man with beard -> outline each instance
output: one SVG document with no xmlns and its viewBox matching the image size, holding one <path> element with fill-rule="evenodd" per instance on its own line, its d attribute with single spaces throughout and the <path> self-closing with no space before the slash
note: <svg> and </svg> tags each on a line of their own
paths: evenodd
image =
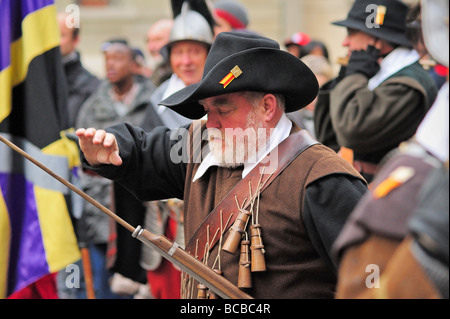
<svg viewBox="0 0 450 319">
<path fill-rule="evenodd" d="M 317 80 L 311 70 L 297 58 L 282 50 L 276 41 L 257 35 L 223 32 L 217 37 L 208 56 L 202 80 L 175 93 L 160 103 L 195 121 L 191 124 L 172 131 L 161 127 L 150 132 L 125 124 L 102 130 L 83 128 L 78 130 L 83 163 L 88 168 L 127 187 L 138 197 L 144 200 L 175 198 L 184 199 L 184 227 L 186 243 L 185 250 L 222 274 L 228 280 L 255 298 L 333 298 L 336 284 L 336 268 L 329 255 L 330 249 L 352 209 L 367 189 L 364 179 L 349 164 L 330 149 L 316 142 L 287 118 L 286 114 L 305 107 L 316 97 L 318 90 Z M 182 298 L 195 298 L 197 289 L 205 288 L 182 276 Z M 233 246 L 249 244 L 250 237 L 259 239 L 251 247 L 252 254 L 240 265 L 240 255 Z M 245 283 L 238 276 L 252 269 Z M 228 242 L 231 237 L 237 237 L 237 244 Z M 237 227 L 245 216 L 246 222 Z M 207 114 L 207 120 L 198 121 Z"/>
</svg>

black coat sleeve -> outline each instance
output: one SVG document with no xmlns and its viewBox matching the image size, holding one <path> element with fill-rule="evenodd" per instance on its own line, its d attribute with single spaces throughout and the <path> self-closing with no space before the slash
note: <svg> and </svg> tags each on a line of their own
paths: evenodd
<svg viewBox="0 0 450 319">
<path fill-rule="evenodd" d="M 117 182 L 127 189 L 139 199 L 144 201 L 159 200 L 173 198 L 183 199 L 184 185 L 186 174 L 186 159 L 179 156 L 185 149 L 184 143 L 190 139 L 184 138 L 188 132 L 188 125 L 172 131 L 164 127 L 158 127 L 150 132 L 146 132 L 142 129 L 128 124 L 120 124 L 109 128 L 106 131 L 115 135 L 119 148 L 119 153 L 123 161 L 122 166 L 104 165 L 90 167 L 81 153 L 81 159 L 84 167 L 104 177 Z"/>
<path fill-rule="evenodd" d="M 307 187 L 304 204 L 303 220 L 310 236 L 312 242 L 318 253 L 335 272 L 337 270 L 336 265 L 332 256 L 332 246 L 341 231 L 349 216 L 360 199 L 367 190 L 367 186 L 361 180 L 351 176 L 343 174 L 335 174 L 327 176 L 316 181 Z"/>
</svg>

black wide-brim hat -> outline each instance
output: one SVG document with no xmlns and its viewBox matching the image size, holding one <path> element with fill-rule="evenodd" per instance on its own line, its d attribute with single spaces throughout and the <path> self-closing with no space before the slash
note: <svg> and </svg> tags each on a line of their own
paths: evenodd
<svg viewBox="0 0 450 319">
<path fill-rule="evenodd" d="M 332 22 L 332 24 L 349 28 L 361 31 L 370 35 L 387 41 L 390 43 L 410 48 L 412 45 L 406 35 L 406 30 L 407 24 L 406 20 L 409 8 L 407 5 L 400 1 L 396 0 L 355 0 L 354 4 L 349 12 L 346 20 Z M 382 20 L 375 26 L 375 18 L 378 14 L 379 6 L 384 7 L 386 12 L 383 13 Z M 377 7 L 376 13 L 372 8 Z"/>
<path fill-rule="evenodd" d="M 298 110 L 310 104 L 317 96 L 319 86 L 314 73 L 301 61 L 291 54 L 280 49 L 279 43 L 271 39 L 256 34 L 235 32 L 223 32 L 218 35 L 214 42 L 206 60 L 202 80 L 198 83 L 186 87 L 175 93 L 159 103 L 190 119 L 199 119 L 205 115 L 204 107 L 199 104 L 199 100 L 220 95 L 239 92 L 249 91 L 279 94 L 285 96 L 287 113 Z"/>
</svg>

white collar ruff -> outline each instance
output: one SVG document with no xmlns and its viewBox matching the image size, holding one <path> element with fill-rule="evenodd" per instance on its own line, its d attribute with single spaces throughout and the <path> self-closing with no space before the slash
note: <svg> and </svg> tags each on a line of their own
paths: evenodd
<svg viewBox="0 0 450 319">
<path fill-rule="evenodd" d="M 449 158 L 449 83 L 447 82 L 442 87 L 436 100 L 432 107 L 428 112 L 418 129 L 416 135 L 416 140 L 431 153 L 443 162 L 447 161 Z"/>
<path fill-rule="evenodd" d="M 397 48 L 385 57 L 380 64 L 380 69 L 378 73 L 373 77 L 369 80 L 368 87 L 370 90 L 374 90 L 377 87 L 384 81 L 394 74 L 406 67 L 414 63 L 420 59 L 420 57 L 417 51 L 405 48 Z"/>
</svg>

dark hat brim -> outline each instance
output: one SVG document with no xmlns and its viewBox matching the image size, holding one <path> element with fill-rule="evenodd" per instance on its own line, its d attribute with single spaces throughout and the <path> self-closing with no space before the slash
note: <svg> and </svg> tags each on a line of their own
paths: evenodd
<svg viewBox="0 0 450 319">
<path fill-rule="evenodd" d="M 380 26 L 380 28 L 368 28 L 365 23 L 359 20 L 355 20 L 348 18 L 349 19 L 338 21 L 332 22 L 333 25 L 340 26 L 357 30 L 368 34 L 377 38 L 379 38 L 394 44 L 410 48 L 412 45 L 403 31 L 396 31 L 391 29 L 387 30 L 381 30 L 385 26 Z"/>
<path fill-rule="evenodd" d="M 301 61 L 289 53 L 279 49 L 267 48 L 252 48 L 232 55 L 222 60 L 205 75 L 199 83 L 191 85 L 175 93 L 159 103 L 190 119 L 199 119 L 205 115 L 204 107 L 198 103 L 201 99 L 232 93 L 248 91 L 261 92 L 284 95 L 286 102 L 286 113 L 293 112 L 309 105 L 317 97 L 319 85 L 316 78 L 312 71 Z M 226 88 L 220 83 L 230 72 L 236 65 L 242 70 L 242 74 L 231 82 Z"/>
</svg>

